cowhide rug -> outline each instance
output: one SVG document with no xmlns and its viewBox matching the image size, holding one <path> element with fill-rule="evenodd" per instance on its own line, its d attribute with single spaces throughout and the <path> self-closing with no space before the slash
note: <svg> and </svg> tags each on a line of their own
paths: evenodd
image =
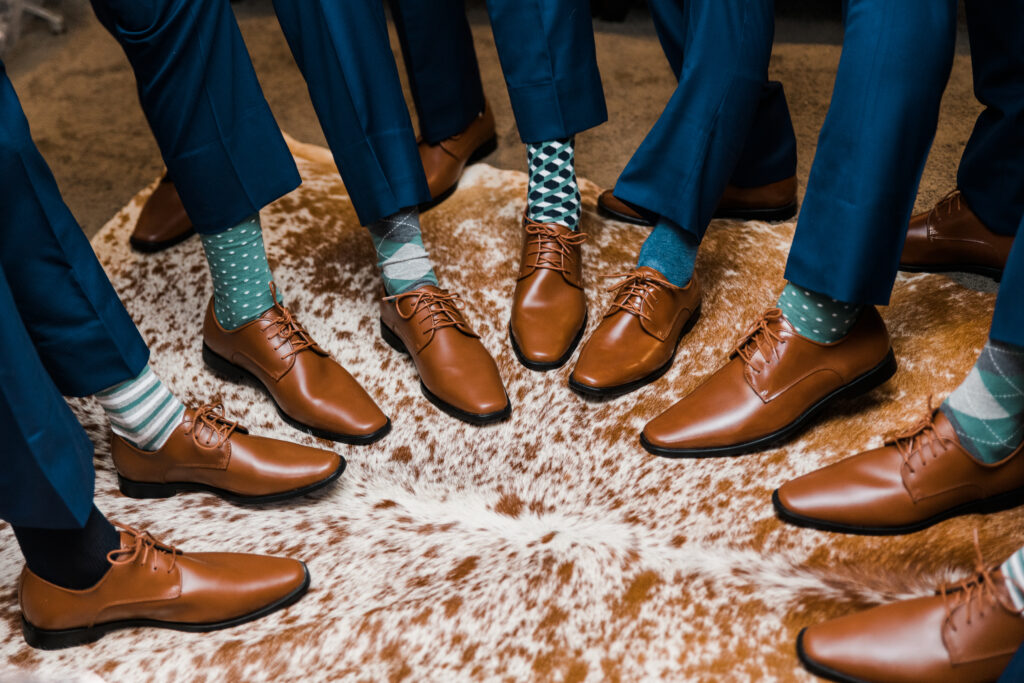
<svg viewBox="0 0 1024 683">
<path fill-rule="evenodd" d="M 339 486 L 299 501 L 250 510 L 201 493 L 156 501 L 133 501 L 118 494 L 101 411 L 90 399 L 73 405 L 97 447 L 97 503 L 110 517 L 142 526 L 186 549 L 224 549 L 293 555 L 308 562 L 314 581 L 308 596 L 286 611 L 241 628 L 199 635 L 153 630 L 119 631 L 90 646 L 58 652 L 33 651 L 21 640 L 15 585 L 22 561 L 9 531 L 0 533 L 0 678 L 96 681 L 637 681 L 809 680 L 794 656 L 794 639 L 800 627 L 884 601 L 930 592 L 940 580 L 965 574 L 973 564 L 972 528 L 978 526 L 987 558 L 999 561 L 1024 542 L 1024 510 L 957 519 L 904 538 L 849 537 L 784 526 L 773 515 L 769 493 L 784 480 L 873 445 L 920 417 L 930 393 L 942 397 L 965 376 L 985 338 L 994 299 L 936 275 L 901 276 L 885 315 L 901 366 L 895 379 L 866 397 L 844 404 L 787 447 L 747 457 L 675 462 L 650 456 L 637 443 L 641 426 L 719 367 L 744 328 L 777 298 L 793 224 L 714 222 L 697 263 L 706 287 L 703 314 L 666 377 L 636 393 L 605 402 L 584 401 L 565 386 L 572 363 L 553 373 L 530 372 L 516 362 L 505 332 L 519 249 L 526 176 L 481 165 L 470 168 L 453 198 L 423 216 L 424 235 L 444 283 L 465 295 L 471 320 L 498 361 L 514 405 L 513 419 L 501 425 L 475 429 L 440 413 L 421 396 L 412 363 L 379 340 L 375 253 L 324 153 L 303 148 L 303 187 L 267 208 L 262 216 L 271 264 L 290 306 L 318 340 L 359 379 L 395 422 L 391 436 L 370 447 L 335 446 L 351 463 Z M 178 394 L 199 402 L 221 397 L 231 414 L 259 433 L 310 443 L 317 441 L 282 424 L 264 395 L 252 387 L 227 384 L 201 363 L 200 316 L 212 291 L 200 243 L 195 238 L 159 255 L 136 255 L 126 242 L 147 189 L 95 236 L 94 247 L 153 351 L 153 366 Z M 630 267 L 647 230 L 603 219 L 594 211 L 598 188 L 584 180 L 584 248 L 591 329 L 610 300 L 603 276 Z"/>
</svg>

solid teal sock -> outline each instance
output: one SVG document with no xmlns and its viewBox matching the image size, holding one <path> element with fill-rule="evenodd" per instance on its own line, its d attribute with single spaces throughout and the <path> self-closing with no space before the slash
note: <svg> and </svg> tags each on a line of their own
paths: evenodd
<svg viewBox="0 0 1024 683">
<path fill-rule="evenodd" d="M 218 322 L 227 329 L 234 329 L 257 318 L 276 303 L 269 287 L 274 278 L 267 260 L 258 213 L 235 226 L 216 234 L 202 234 L 201 238 L 214 286 L 214 309 Z M 282 298 L 278 289 L 278 302 Z"/>
<path fill-rule="evenodd" d="M 652 268 L 662 274 L 670 283 L 679 287 L 685 287 L 692 278 L 700 241 L 696 235 L 662 216 L 657 222 L 652 231 L 643 244 L 638 259 L 638 265 Z"/>
<path fill-rule="evenodd" d="M 862 308 L 859 304 L 842 302 L 823 294 L 817 293 L 788 282 L 778 300 L 778 306 L 799 335 L 820 343 L 832 343 L 844 337 L 855 323 Z"/>
<path fill-rule="evenodd" d="M 978 359 L 965 380 L 947 397 L 940 407 L 956 432 L 963 447 L 973 456 L 984 463 L 997 463 L 1012 453 L 1024 442 L 1024 348 L 994 341 L 990 339 L 983 348 Z"/>
<path fill-rule="evenodd" d="M 581 199 L 574 168 L 574 138 L 527 144 L 529 175 L 527 210 L 528 219 L 541 223 L 558 223 L 574 230 L 578 229 L 581 212 Z"/>
</svg>

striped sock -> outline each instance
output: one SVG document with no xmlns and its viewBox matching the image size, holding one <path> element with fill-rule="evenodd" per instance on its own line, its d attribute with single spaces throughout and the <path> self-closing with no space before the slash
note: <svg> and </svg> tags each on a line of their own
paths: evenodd
<svg viewBox="0 0 1024 683">
<path fill-rule="evenodd" d="M 167 388 L 147 364 L 138 376 L 97 393 L 96 397 L 111 423 L 112 430 L 118 435 L 144 451 L 155 451 L 162 447 L 182 419 L 185 407 Z"/>
<path fill-rule="evenodd" d="M 276 303 L 269 287 L 273 277 L 266 256 L 259 216 L 255 215 L 237 225 L 215 234 L 202 234 L 201 238 L 214 286 L 214 309 L 218 322 L 227 329 L 235 329 L 257 318 Z"/>
<path fill-rule="evenodd" d="M 947 397 L 940 407 L 955 430 L 963 447 L 973 456 L 984 463 L 996 463 L 1013 453 L 1024 441 L 1024 348 L 994 341 L 990 339 L 983 348 L 978 359 L 965 380 Z"/>
<path fill-rule="evenodd" d="M 423 245 L 418 208 L 411 207 L 381 219 L 368 226 L 377 254 L 385 289 L 389 295 L 396 295 L 427 285 L 439 285 L 428 254 Z"/>
<path fill-rule="evenodd" d="M 1001 568 L 1003 574 L 1006 579 L 1006 586 L 1011 597 L 1012 602 L 1017 609 L 1024 611 L 1024 547 L 1012 554 L 1002 565 Z"/>
<path fill-rule="evenodd" d="M 861 305 L 842 302 L 793 284 L 788 282 L 778 300 L 778 306 L 799 335 L 818 343 L 832 343 L 844 337 L 855 323 L 862 308 Z"/>
<path fill-rule="evenodd" d="M 543 223 L 558 223 L 574 230 L 578 228 L 581 211 L 581 199 L 574 168 L 574 138 L 527 144 L 529 176 L 527 216 L 532 220 Z"/>
</svg>

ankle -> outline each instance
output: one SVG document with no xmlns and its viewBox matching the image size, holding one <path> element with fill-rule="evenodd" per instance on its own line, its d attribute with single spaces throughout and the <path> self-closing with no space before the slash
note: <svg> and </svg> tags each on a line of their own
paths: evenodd
<svg viewBox="0 0 1024 683">
<path fill-rule="evenodd" d="M 50 529 L 16 526 L 13 529 L 29 570 L 41 578 L 60 587 L 75 590 L 82 590 L 94 586 L 104 577 L 111 566 L 107 558 L 108 553 L 120 547 L 120 534 L 94 505 L 82 529 Z"/>
</svg>

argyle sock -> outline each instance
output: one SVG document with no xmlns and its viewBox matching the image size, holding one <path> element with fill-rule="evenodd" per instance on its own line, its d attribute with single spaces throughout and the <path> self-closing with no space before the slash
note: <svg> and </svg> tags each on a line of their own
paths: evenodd
<svg viewBox="0 0 1024 683">
<path fill-rule="evenodd" d="M 138 376 L 96 394 L 97 399 L 110 421 L 113 432 L 146 452 L 160 449 L 181 421 L 184 413 L 184 406 L 167 388 L 147 364 Z"/>
<path fill-rule="evenodd" d="M 643 244 L 638 259 L 638 266 L 645 266 L 658 270 L 670 283 L 683 288 L 691 279 L 694 271 L 694 266 L 700 242 L 697 236 L 666 218 L 661 216 Z"/>
<path fill-rule="evenodd" d="M 410 207 L 383 218 L 368 226 L 376 251 L 386 292 L 390 295 L 400 294 L 427 285 L 439 285 L 429 256 L 423 244 L 419 220 L 419 213 L 417 207 Z"/>
<path fill-rule="evenodd" d="M 576 230 L 579 224 L 581 211 L 581 199 L 574 168 L 574 138 L 527 144 L 529 174 L 527 216 L 532 220 L 543 223 L 557 223 Z"/>
<path fill-rule="evenodd" d="M 1024 548 L 1021 548 L 1011 555 L 1001 566 L 1002 573 L 1007 580 L 1006 585 L 1014 606 L 1019 610 L 1024 610 Z"/>
<path fill-rule="evenodd" d="M 214 312 L 219 323 L 226 329 L 234 329 L 257 318 L 276 303 L 269 287 L 274 278 L 267 261 L 259 215 L 255 214 L 237 225 L 215 234 L 201 234 L 201 239 L 207 259 L 214 288 Z"/>
<path fill-rule="evenodd" d="M 1019 447 L 1024 440 L 1024 348 L 989 339 L 967 377 L 945 400 L 940 407 L 956 432 L 962 445 L 972 456 L 985 463 L 999 462 Z"/>
<path fill-rule="evenodd" d="M 806 289 L 792 283 L 787 283 L 778 300 L 778 306 L 799 335 L 820 343 L 832 343 L 844 337 L 855 323 L 863 306 L 857 304 L 845 303 Z"/>
<path fill-rule="evenodd" d="M 17 526 L 12 526 L 28 568 L 40 578 L 67 589 L 80 590 L 93 586 L 101 580 L 111 566 L 107 558 L 109 551 L 120 549 L 120 537 L 118 532 L 94 505 L 83 529 L 52 529 Z"/>
</svg>

